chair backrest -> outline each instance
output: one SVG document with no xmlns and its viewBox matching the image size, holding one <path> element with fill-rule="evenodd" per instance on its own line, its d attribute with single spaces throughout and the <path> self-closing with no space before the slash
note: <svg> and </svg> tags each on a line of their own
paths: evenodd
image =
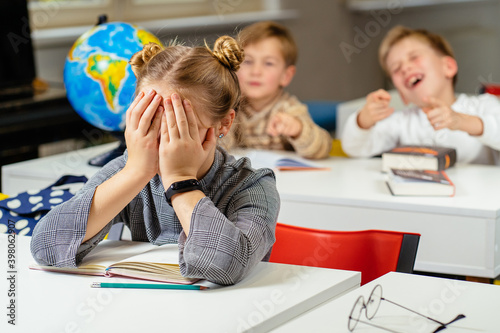
<svg viewBox="0 0 500 333">
<path fill-rule="evenodd" d="M 403 232 L 380 230 L 340 231 L 320 230 L 294 226 L 278 223 L 276 229 L 276 240 L 270 258 L 271 262 L 330 268 L 359 271 L 362 273 L 362 285 L 391 271 L 412 273 L 416 256 L 420 234 Z"/>
<path fill-rule="evenodd" d="M 341 102 L 336 101 L 312 100 L 303 102 L 308 106 L 308 111 L 313 121 L 318 125 L 326 130 L 330 132 L 334 131 L 336 127 L 336 123 L 337 105 Z"/>
</svg>

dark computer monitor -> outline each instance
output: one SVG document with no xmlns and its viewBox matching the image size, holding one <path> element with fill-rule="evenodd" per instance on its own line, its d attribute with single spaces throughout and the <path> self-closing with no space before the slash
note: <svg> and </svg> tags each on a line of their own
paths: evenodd
<svg viewBox="0 0 500 333">
<path fill-rule="evenodd" d="M 27 4 L 27 0 L 4 0 L 0 2 L 0 99 L 8 99 L 33 94 L 32 83 L 36 75 L 33 49 Z"/>
</svg>

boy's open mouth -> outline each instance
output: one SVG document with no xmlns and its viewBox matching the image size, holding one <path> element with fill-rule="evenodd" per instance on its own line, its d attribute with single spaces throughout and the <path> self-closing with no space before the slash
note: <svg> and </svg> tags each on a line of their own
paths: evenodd
<svg viewBox="0 0 500 333">
<path fill-rule="evenodd" d="M 407 87 L 409 88 L 413 88 L 419 84 L 422 80 L 423 79 L 423 75 L 422 74 L 418 74 L 411 77 L 407 80 Z"/>
</svg>

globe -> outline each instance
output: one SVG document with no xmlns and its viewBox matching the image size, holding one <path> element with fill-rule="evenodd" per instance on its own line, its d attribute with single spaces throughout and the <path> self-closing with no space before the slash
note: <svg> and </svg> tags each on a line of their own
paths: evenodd
<svg viewBox="0 0 500 333">
<path fill-rule="evenodd" d="M 78 38 L 71 48 L 66 58 L 64 69 L 64 82 L 69 102 L 78 114 L 85 120 L 94 126 L 103 130 L 113 132 L 123 131 L 125 126 L 125 113 L 134 96 L 136 79 L 128 62 L 133 54 L 141 50 L 146 43 L 153 42 L 162 45 L 158 38 L 144 29 L 129 23 L 119 22 L 110 22 L 96 25 Z"/>
</svg>

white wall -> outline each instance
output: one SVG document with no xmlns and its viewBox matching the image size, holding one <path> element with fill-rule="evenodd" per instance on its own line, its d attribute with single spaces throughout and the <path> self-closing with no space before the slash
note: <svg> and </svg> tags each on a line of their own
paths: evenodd
<svg viewBox="0 0 500 333">
<path fill-rule="evenodd" d="M 370 12 L 349 12 L 343 0 L 322 1 L 283 0 L 283 5 L 287 8 L 293 8 L 299 10 L 300 16 L 297 20 L 284 22 L 295 34 L 300 50 L 297 74 L 289 89 L 303 99 L 323 99 L 346 100 L 364 96 L 369 92 L 379 88 L 391 88 L 390 84 L 380 69 L 377 59 L 377 51 L 379 43 L 387 31 L 395 25 L 400 24 L 415 28 L 424 28 L 443 35 L 453 46 L 459 66 L 459 72 L 456 90 L 460 92 L 476 93 L 480 81 L 500 82 L 500 2 L 496 0 L 459 3 L 413 8 L 402 8 L 402 4 L 411 0 L 390 0 L 387 7 Z M 359 52 L 346 57 L 340 48 L 348 44 L 355 47 Z M 364 33 L 368 38 L 359 37 Z"/>
<path fill-rule="evenodd" d="M 481 80 L 500 82 L 500 1 L 481 1 L 474 3 L 452 4 L 419 8 L 403 8 L 399 5 L 407 0 L 390 0 L 391 7 L 383 8 L 374 12 L 352 12 L 347 9 L 343 0 L 282 0 L 282 6 L 287 9 L 296 9 L 299 17 L 282 21 L 293 33 L 299 46 L 298 72 L 289 89 L 293 93 L 303 100 L 317 99 L 322 100 L 347 100 L 360 97 L 375 89 L 391 87 L 379 67 L 377 59 L 377 49 L 381 39 L 389 28 L 397 24 L 401 24 L 416 28 L 425 28 L 444 35 L 454 47 L 459 66 L 459 79 L 456 91 L 475 93 Z M 71 44 L 67 42 L 49 46 L 36 46 L 36 60 L 38 75 L 44 79 L 61 84 L 65 56 Z M 177 36 L 189 43 L 201 43 L 205 37 L 210 40 L 221 34 L 235 34 L 235 29 L 243 27 L 243 25 L 228 24 L 224 26 L 208 28 L 198 27 L 190 31 L 161 31 L 162 38 L 167 39 Z M 345 49 L 356 50 L 350 56 Z"/>
</svg>

